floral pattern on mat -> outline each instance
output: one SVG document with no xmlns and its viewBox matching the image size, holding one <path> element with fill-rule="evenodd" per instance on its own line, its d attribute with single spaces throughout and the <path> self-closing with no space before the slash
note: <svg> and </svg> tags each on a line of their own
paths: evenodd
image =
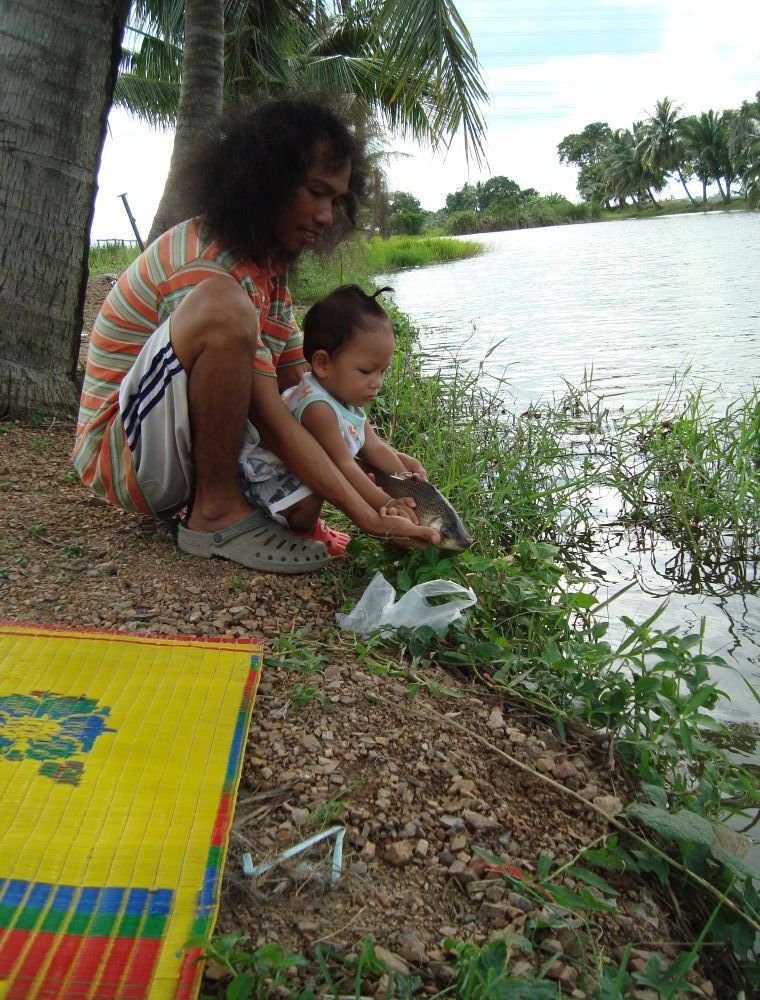
<svg viewBox="0 0 760 1000">
<path fill-rule="evenodd" d="M 104 733 L 116 732 L 105 724 L 111 708 L 98 705 L 96 700 L 83 696 L 75 697 L 60 695 L 47 691 L 34 691 L 28 695 L 16 694 L 0 697 L 0 759 L 11 761 L 30 759 L 42 762 L 38 774 L 54 781 L 77 785 L 83 773 L 83 762 L 73 759 L 91 750 L 97 738 Z"/>
</svg>

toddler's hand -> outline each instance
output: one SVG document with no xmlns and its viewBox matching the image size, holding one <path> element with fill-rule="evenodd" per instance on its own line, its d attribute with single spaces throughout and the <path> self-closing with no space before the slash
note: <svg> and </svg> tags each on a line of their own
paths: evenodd
<svg viewBox="0 0 760 1000">
<path fill-rule="evenodd" d="M 428 479 L 427 471 L 418 460 L 413 456 L 397 451 L 397 456 L 406 469 L 407 473 L 418 477 L 424 480 Z"/>
<path fill-rule="evenodd" d="M 399 498 L 391 500 L 379 509 L 379 514 L 384 517 L 387 516 L 399 516 L 411 521 L 412 523 L 419 524 L 419 520 L 414 510 L 414 502 L 412 498 Z"/>
</svg>

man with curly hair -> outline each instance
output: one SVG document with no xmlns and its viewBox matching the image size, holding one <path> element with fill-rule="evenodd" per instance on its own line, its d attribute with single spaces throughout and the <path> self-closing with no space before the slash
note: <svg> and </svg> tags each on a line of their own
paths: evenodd
<svg viewBox="0 0 760 1000">
<path fill-rule="evenodd" d="M 288 413 L 279 392 L 297 383 L 307 369 L 286 280 L 286 267 L 333 226 L 335 210 L 341 210 L 353 225 L 356 205 L 364 185 L 363 159 L 350 131 L 332 111 L 307 101 L 276 101 L 234 115 L 192 163 L 192 185 L 198 214 L 167 231 L 123 272 L 96 318 L 89 347 L 73 459 L 82 480 L 98 494 L 128 510 L 162 517 L 187 506 L 188 514 L 177 530 L 181 550 L 205 557 L 219 556 L 255 569 L 286 573 L 309 572 L 330 561 L 324 545 L 286 530 L 250 507 L 241 493 L 238 478 L 238 456 L 247 420 L 260 438 L 312 490 L 346 513 L 362 531 L 419 547 L 439 541 L 437 533 L 406 518 L 378 513 L 359 495 L 312 436 Z M 423 472 L 413 458 L 399 455 L 409 472 Z"/>
</svg>

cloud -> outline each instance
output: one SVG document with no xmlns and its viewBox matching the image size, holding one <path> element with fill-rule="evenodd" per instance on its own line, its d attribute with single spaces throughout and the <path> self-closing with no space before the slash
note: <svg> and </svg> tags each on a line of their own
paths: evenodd
<svg viewBox="0 0 760 1000">
<path fill-rule="evenodd" d="M 606 121 L 612 128 L 627 127 L 652 112 L 656 102 L 666 96 L 683 106 L 684 114 L 738 106 L 760 89 L 760 57 L 754 40 L 760 35 L 760 5 L 743 0 L 731 7 L 731 18 L 716 18 L 715 5 L 669 0 L 663 7 L 657 50 L 627 54 L 600 53 L 537 59 L 533 62 L 495 66 L 491 57 L 484 75 L 491 98 L 486 114 L 488 126 L 487 166 L 480 169 L 466 161 L 460 140 L 455 140 L 448 155 L 437 154 L 408 143 L 400 147 L 413 154 L 411 159 L 393 161 L 389 169 L 389 187 L 413 192 L 429 210 L 442 207 L 447 193 L 495 174 L 508 175 L 523 187 L 535 187 L 544 194 L 555 191 L 577 199 L 575 170 L 559 163 L 556 147 L 564 136 L 594 121 Z M 475 18 L 471 29 L 477 49 L 480 20 Z M 466 21 L 469 3 L 459 4 Z M 611 2 L 610 9 L 619 12 L 622 6 Z M 651 12 L 651 3 L 641 7 Z"/>
</svg>

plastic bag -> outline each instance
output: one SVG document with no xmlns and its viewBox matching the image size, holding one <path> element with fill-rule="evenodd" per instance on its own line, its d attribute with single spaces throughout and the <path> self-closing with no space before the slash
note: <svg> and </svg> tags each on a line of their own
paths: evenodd
<svg viewBox="0 0 760 1000">
<path fill-rule="evenodd" d="M 474 591 L 452 581 L 440 579 L 424 582 L 413 587 L 397 601 L 395 588 L 378 571 L 353 610 L 346 614 L 336 614 L 336 621 L 341 628 L 361 633 L 383 628 L 384 634 L 400 627 L 414 628 L 428 626 L 437 631 L 442 630 L 459 617 L 464 609 L 476 603 L 477 598 Z M 450 595 L 451 599 L 442 604 L 430 605 L 426 598 Z"/>
</svg>

